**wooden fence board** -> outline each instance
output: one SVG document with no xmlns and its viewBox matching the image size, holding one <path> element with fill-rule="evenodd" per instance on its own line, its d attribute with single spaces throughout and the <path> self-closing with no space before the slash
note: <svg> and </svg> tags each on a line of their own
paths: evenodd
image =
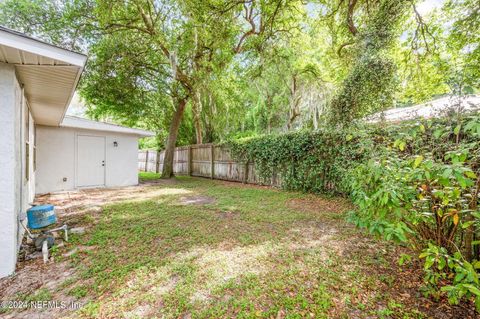
<svg viewBox="0 0 480 319">
<path fill-rule="evenodd" d="M 181 147 L 176 147 L 174 155 L 174 173 L 180 175 L 187 175 L 203 177 L 254 184 L 259 184 L 279 186 L 281 183 L 281 176 L 273 176 L 269 179 L 264 181 L 260 179 L 254 163 L 244 163 L 235 161 L 232 157 L 230 151 L 227 147 L 208 144 L 200 144 Z M 163 168 L 164 151 L 158 152 L 151 150 L 140 150 L 138 156 L 138 167 L 139 171 L 161 172 Z"/>
</svg>

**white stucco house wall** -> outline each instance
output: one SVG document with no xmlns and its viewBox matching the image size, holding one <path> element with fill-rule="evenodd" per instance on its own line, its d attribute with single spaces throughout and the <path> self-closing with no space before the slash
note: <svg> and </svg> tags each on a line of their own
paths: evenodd
<svg viewBox="0 0 480 319">
<path fill-rule="evenodd" d="M 108 187 L 134 185 L 138 183 L 137 166 L 138 137 L 153 136 L 151 132 L 77 118 L 65 116 L 66 112 L 87 60 L 87 56 L 51 45 L 0 26 L 0 240 L 0 277 L 8 276 L 15 271 L 18 250 L 22 241 L 24 230 L 22 223 L 26 225 L 26 212 L 36 194 L 87 187 Z"/>
</svg>

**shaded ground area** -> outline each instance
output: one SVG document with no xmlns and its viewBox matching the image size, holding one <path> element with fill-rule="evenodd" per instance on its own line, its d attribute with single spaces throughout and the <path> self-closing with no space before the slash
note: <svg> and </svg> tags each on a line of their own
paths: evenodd
<svg viewBox="0 0 480 319">
<path fill-rule="evenodd" d="M 53 249 L 53 259 L 45 266 L 39 258 L 20 263 L 17 275 L 0 281 L 1 300 L 58 300 L 77 303 L 82 307 L 77 310 L 8 310 L 2 314 L 7 318 L 53 318 L 57 317 L 88 318 L 428 318 L 474 318 L 472 308 L 464 306 L 452 307 L 443 302 L 437 303 L 423 297 L 420 291 L 422 273 L 419 265 L 413 263 L 401 269 L 397 264 L 398 256 L 406 250 L 362 234 L 344 221 L 344 214 L 350 207 L 346 200 L 335 198 L 330 199 L 260 187 L 249 187 L 241 184 L 185 177 L 170 181 L 148 180 L 139 187 L 89 190 L 42 196 L 37 201 L 53 203 L 57 206 L 61 222 L 66 222 L 72 227 L 83 227 L 85 231 L 71 235 L 71 240 L 62 247 Z"/>
</svg>

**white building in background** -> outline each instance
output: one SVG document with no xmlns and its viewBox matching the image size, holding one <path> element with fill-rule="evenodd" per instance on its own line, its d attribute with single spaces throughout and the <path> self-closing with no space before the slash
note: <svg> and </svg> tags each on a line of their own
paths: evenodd
<svg viewBox="0 0 480 319">
<path fill-rule="evenodd" d="M 71 117 L 64 117 L 86 62 L 87 56 L 51 45 L 6 28 L 0 26 L 0 240 L 0 278 L 14 273 L 17 257 L 17 253 L 23 238 L 23 228 L 20 223 L 26 223 L 26 212 L 37 193 L 41 193 L 85 187 L 106 187 L 134 185 L 138 183 L 137 168 L 138 137 L 153 136 L 151 132 Z"/>
<path fill-rule="evenodd" d="M 387 121 L 393 122 L 419 118 L 430 118 L 445 115 L 450 111 L 459 111 L 457 110 L 467 111 L 480 110 L 480 96 L 474 95 L 470 95 L 463 98 L 454 97 L 448 96 L 442 97 L 425 103 L 416 105 L 409 107 L 397 108 L 393 108 L 367 117 L 367 121 L 372 122 L 376 122 L 382 119 L 382 117 Z"/>
<path fill-rule="evenodd" d="M 134 185 L 138 184 L 138 138 L 152 136 L 152 132 L 131 128 L 69 116 L 65 117 L 59 127 L 37 125 L 37 156 L 36 193 L 38 194 L 89 187 L 114 187 Z"/>
</svg>

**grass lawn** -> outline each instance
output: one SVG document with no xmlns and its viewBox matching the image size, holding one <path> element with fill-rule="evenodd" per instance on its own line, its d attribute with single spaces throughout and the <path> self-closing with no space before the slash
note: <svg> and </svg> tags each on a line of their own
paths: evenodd
<svg viewBox="0 0 480 319">
<path fill-rule="evenodd" d="M 398 291 L 399 276 L 403 276 L 396 263 L 398 256 L 397 248 L 364 235 L 343 220 L 350 204 L 342 199 L 331 199 L 255 186 L 196 178 L 180 177 L 173 181 L 166 181 L 144 188 L 142 192 L 155 194 L 149 198 L 114 202 L 105 206 L 98 219 L 86 217 L 82 221 L 87 227 L 85 234 L 75 234 L 66 248 L 79 247 L 83 248 L 67 257 L 58 251 L 56 261 L 72 264 L 75 275 L 50 293 L 54 295 L 60 292 L 87 303 L 83 308 L 69 315 L 73 317 L 112 318 L 349 318 L 385 318 L 393 316 L 399 318 L 420 318 L 422 315 L 416 302 L 417 296 L 405 287 Z M 156 177 L 150 173 L 140 176 L 146 181 Z"/>
<path fill-rule="evenodd" d="M 139 179 L 142 181 L 146 181 L 157 180 L 159 179 L 161 174 L 152 172 L 140 172 L 139 175 Z"/>
</svg>

